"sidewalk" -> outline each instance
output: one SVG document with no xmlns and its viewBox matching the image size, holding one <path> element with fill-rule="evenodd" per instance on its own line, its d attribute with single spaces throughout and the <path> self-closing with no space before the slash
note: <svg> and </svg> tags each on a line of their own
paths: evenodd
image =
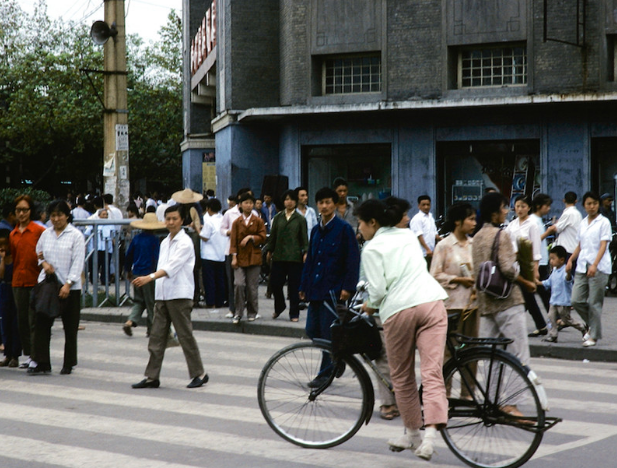
<svg viewBox="0 0 617 468">
<path fill-rule="evenodd" d="M 274 301 L 265 297 L 265 286 L 259 286 L 259 312 L 262 318 L 250 323 L 246 321 L 246 317 L 237 325 L 231 324 L 231 319 L 225 318 L 228 309 L 215 309 L 195 308 L 192 313 L 193 326 L 195 330 L 256 334 L 262 335 L 306 338 L 304 327 L 306 319 L 306 310 L 301 311 L 300 321 L 296 323 L 290 322 L 287 310 L 277 319 L 273 321 Z M 602 321 L 604 338 L 593 348 L 583 348 L 580 333 L 574 329 L 568 328 L 559 333 L 559 343 L 543 343 L 540 338 L 529 338 L 530 350 L 533 357 L 548 357 L 572 360 L 606 361 L 617 362 L 617 297 L 607 296 L 604 303 Z M 81 314 L 82 321 L 96 321 L 123 324 L 127 319 L 130 307 L 83 308 Z M 145 335 L 145 325 L 132 329 L 135 336 Z M 528 328 L 530 332 L 536 327 L 528 314 Z M 120 324 L 117 333 L 123 334 Z M 578 319 L 578 315 L 573 312 L 573 316 Z M 538 297 L 538 304 L 542 307 Z"/>
</svg>

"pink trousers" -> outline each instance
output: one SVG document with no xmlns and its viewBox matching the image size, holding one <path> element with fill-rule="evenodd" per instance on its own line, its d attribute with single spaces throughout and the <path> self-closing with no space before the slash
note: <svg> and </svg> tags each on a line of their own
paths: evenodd
<svg viewBox="0 0 617 468">
<path fill-rule="evenodd" d="M 419 351 L 420 359 L 421 379 L 423 390 L 424 424 L 442 427 L 446 425 L 448 416 L 448 406 L 442 370 L 447 329 L 447 313 L 442 300 L 405 309 L 388 318 L 384 325 L 385 341 L 392 381 L 399 410 L 406 428 L 417 429 L 423 426 L 422 413 L 415 373 L 415 350 Z"/>
</svg>

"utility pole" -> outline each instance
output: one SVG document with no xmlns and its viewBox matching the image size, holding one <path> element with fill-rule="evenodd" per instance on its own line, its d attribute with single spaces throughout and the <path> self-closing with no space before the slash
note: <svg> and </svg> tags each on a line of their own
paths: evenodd
<svg viewBox="0 0 617 468">
<path fill-rule="evenodd" d="M 106 25 L 115 25 L 117 32 L 113 39 L 105 42 L 104 47 L 104 163 L 103 171 L 104 183 L 104 193 L 111 193 L 114 198 L 114 204 L 125 212 L 130 199 L 129 162 L 127 86 L 126 55 L 125 12 L 125 0 L 104 0 L 104 16 Z"/>
</svg>

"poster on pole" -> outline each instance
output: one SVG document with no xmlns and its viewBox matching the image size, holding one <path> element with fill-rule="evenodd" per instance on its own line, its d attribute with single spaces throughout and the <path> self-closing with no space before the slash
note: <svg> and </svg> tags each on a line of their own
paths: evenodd
<svg viewBox="0 0 617 468">
<path fill-rule="evenodd" d="M 114 176 L 115 174 L 115 153 L 109 153 L 105 159 L 103 167 L 103 176 L 105 177 Z"/>
<path fill-rule="evenodd" d="M 124 124 L 116 124 L 115 128 L 116 130 L 116 151 L 129 151 L 128 129 L 128 125 Z"/>
</svg>

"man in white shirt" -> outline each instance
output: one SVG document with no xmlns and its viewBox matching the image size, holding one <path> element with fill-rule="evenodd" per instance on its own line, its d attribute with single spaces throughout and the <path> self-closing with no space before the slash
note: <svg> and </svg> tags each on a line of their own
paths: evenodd
<svg viewBox="0 0 617 468">
<path fill-rule="evenodd" d="M 434 248 L 437 241 L 442 240 L 438 235 L 436 225 L 433 217 L 430 211 L 431 207 L 431 198 L 427 195 L 422 195 L 418 197 L 418 205 L 419 211 L 412 219 L 409 226 L 413 233 L 417 236 L 422 248 L 423 253 L 429 267 L 432 257 Z"/>
<path fill-rule="evenodd" d="M 113 205 L 113 196 L 110 194 L 103 194 L 104 207 L 108 210 L 109 219 L 123 219 L 123 216 L 121 210 Z"/>
<path fill-rule="evenodd" d="M 202 275 L 205 293 L 206 306 L 220 308 L 224 306 L 226 288 L 225 283 L 225 251 L 229 243 L 228 238 L 223 236 L 220 231 L 220 228 L 223 217 L 220 213 L 222 207 L 220 202 L 217 198 L 212 198 L 207 201 L 207 212 L 204 216 L 204 222 L 203 227 L 200 233 L 201 243 Z"/>
<path fill-rule="evenodd" d="M 312 228 L 318 224 L 317 216 L 314 209 L 307 205 L 308 201 L 308 190 L 304 187 L 300 186 L 295 189 L 298 199 L 297 207 L 296 210 L 305 217 L 307 224 L 307 231 L 309 238 Z"/>
<path fill-rule="evenodd" d="M 563 201 L 566 206 L 557 223 L 551 226 L 547 229 L 547 233 L 551 234 L 556 233 L 557 237 L 554 243 L 555 246 L 562 245 L 570 256 L 573 253 L 578 244 L 577 238 L 579 226 L 582 220 L 582 216 L 580 212 L 576 207 L 577 201 L 577 193 L 570 191 L 565 194 Z"/>
<path fill-rule="evenodd" d="M 157 206 L 156 210 L 156 214 L 157 218 L 160 222 L 164 222 L 165 220 L 165 210 L 166 210 L 168 206 L 170 206 L 176 202 L 170 204 L 168 198 L 167 194 L 162 193 L 161 196 L 161 204 Z"/>
<path fill-rule="evenodd" d="M 166 210 L 165 221 L 169 234 L 161 243 L 157 271 L 152 274 L 135 278 L 132 283 L 139 288 L 155 280 L 155 304 L 154 317 L 148 347 L 150 358 L 144 374 L 147 378 L 131 386 L 136 389 L 147 388 L 158 388 L 160 384 L 159 377 L 171 323 L 175 329 L 186 360 L 191 381 L 186 388 L 199 388 L 209 380 L 204 370 L 198 346 L 193 334 L 191 319 L 194 289 L 193 269 L 195 261 L 194 243 L 182 228 L 182 219 L 179 205 L 173 205 Z"/>
</svg>

